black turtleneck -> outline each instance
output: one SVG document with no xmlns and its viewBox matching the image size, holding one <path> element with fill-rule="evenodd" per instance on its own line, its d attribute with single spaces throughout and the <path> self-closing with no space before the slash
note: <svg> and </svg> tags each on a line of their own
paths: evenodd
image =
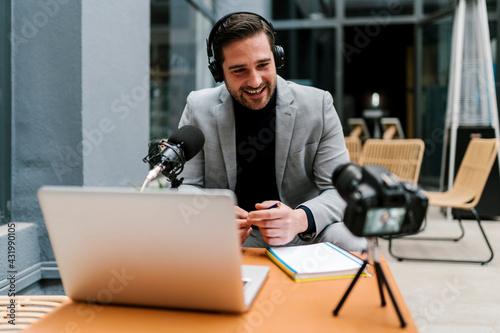
<svg viewBox="0 0 500 333">
<path fill-rule="evenodd" d="M 267 200 L 280 200 L 276 182 L 275 169 L 275 160 L 276 106 L 276 91 L 266 106 L 260 110 L 254 110 L 246 108 L 233 98 L 235 119 L 236 139 L 237 173 L 237 179 L 235 193 L 238 199 L 238 205 L 242 208 L 248 211 L 255 210 L 255 204 Z"/>
<path fill-rule="evenodd" d="M 255 210 L 255 204 L 268 200 L 280 200 L 276 179 L 275 166 L 275 145 L 276 123 L 276 90 L 267 105 L 262 110 L 254 110 L 246 108 L 233 98 L 235 120 L 236 142 L 237 174 L 237 179 L 235 191 L 238 201 L 238 206 L 247 211 Z M 305 206 L 298 206 L 306 212 L 308 223 L 308 229 L 302 234 L 310 234 L 316 231 L 313 213 Z"/>
</svg>

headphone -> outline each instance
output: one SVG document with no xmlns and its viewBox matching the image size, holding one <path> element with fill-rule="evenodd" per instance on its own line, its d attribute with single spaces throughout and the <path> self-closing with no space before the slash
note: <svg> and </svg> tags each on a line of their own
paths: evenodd
<svg viewBox="0 0 500 333">
<path fill-rule="evenodd" d="M 206 41 L 207 45 L 208 67 L 210 71 L 216 82 L 222 82 L 224 78 L 223 70 L 221 66 L 214 56 L 213 44 L 215 36 L 219 27 L 231 16 L 237 14 L 248 14 L 253 15 L 259 18 L 267 24 L 271 29 L 274 36 L 275 41 L 275 45 L 273 50 L 273 54 L 277 70 L 284 65 L 285 59 L 283 46 L 279 45 L 279 41 L 278 36 L 272 24 L 263 17 L 255 13 L 247 12 L 236 12 L 224 16 L 216 22 L 211 31 L 209 37 Z"/>
</svg>

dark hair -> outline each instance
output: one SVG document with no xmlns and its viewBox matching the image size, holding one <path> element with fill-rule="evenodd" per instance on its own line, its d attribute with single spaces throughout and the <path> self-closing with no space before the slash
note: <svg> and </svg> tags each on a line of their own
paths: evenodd
<svg viewBox="0 0 500 333">
<path fill-rule="evenodd" d="M 275 43 L 274 30 L 263 20 L 259 16 L 248 13 L 237 13 L 230 16 L 218 27 L 213 40 L 213 44 L 214 58 L 221 66 L 224 61 L 224 58 L 222 48 L 228 44 L 235 41 L 239 41 L 263 32 L 267 35 L 271 50 L 274 50 Z"/>
</svg>

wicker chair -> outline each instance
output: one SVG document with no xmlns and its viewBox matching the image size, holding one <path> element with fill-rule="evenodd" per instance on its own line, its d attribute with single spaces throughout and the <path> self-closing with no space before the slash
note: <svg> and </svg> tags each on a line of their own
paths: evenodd
<svg viewBox="0 0 500 333">
<path fill-rule="evenodd" d="M 373 164 L 382 166 L 397 176 L 403 181 L 409 181 L 417 184 L 420 172 L 425 146 L 424 142 L 420 139 L 397 139 L 393 140 L 375 139 L 369 139 L 364 143 L 359 161 L 360 166 L 364 166 Z"/>
<path fill-rule="evenodd" d="M 355 137 L 360 139 L 361 140 L 365 140 L 370 138 L 370 134 L 365 121 L 363 118 L 350 118 L 348 119 L 348 123 L 350 130 L 349 137 Z"/>
<path fill-rule="evenodd" d="M 396 135 L 397 131 L 397 127 L 394 125 L 390 125 L 392 126 L 387 127 L 385 131 L 383 133 L 382 138 L 385 139 L 393 139 Z"/>
<path fill-rule="evenodd" d="M 493 259 L 494 254 L 485 232 L 482 227 L 480 218 L 475 208 L 479 201 L 497 155 L 500 144 L 500 140 L 496 139 L 485 139 L 473 138 L 470 142 L 460 165 L 452 187 L 450 190 L 443 192 L 425 192 L 429 200 L 429 205 L 443 207 L 449 207 L 458 210 L 470 211 L 474 215 L 490 253 L 489 259 L 481 260 L 467 260 L 420 258 L 414 258 L 402 257 L 394 254 L 392 250 L 392 240 L 389 241 L 389 253 L 400 261 L 406 260 L 440 262 L 473 263 L 486 264 Z M 457 241 L 463 238 L 465 232 L 461 222 L 461 218 L 457 213 L 457 219 L 461 232 L 461 236 L 452 238 L 434 237 L 404 237 L 404 239 L 419 240 Z"/>
<path fill-rule="evenodd" d="M 1 315 L 0 320 L 0 332 L 19 332 L 25 329 L 68 299 L 68 296 L 17 296 L 13 297 L 5 296 L 0 296 Z M 11 304 L 11 300 L 14 300 L 14 306 L 12 309 L 15 313 L 15 326 L 8 322 L 11 320 L 11 309 L 10 306 Z"/>
<path fill-rule="evenodd" d="M 362 148 L 362 144 L 360 139 L 358 138 L 360 137 L 354 137 L 348 136 L 350 137 L 345 137 L 345 141 L 346 145 L 349 155 L 350 161 L 354 163 L 359 164 L 359 160 Z"/>
<path fill-rule="evenodd" d="M 388 117 L 390 118 L 381 118 L 380 123 L 381 121 L 381 124 L 384 129 L 382 136 L 383 139 L 405 139 L 405 136 L 402 127 L 398 118 L 392 117 Z"/>
</svg>

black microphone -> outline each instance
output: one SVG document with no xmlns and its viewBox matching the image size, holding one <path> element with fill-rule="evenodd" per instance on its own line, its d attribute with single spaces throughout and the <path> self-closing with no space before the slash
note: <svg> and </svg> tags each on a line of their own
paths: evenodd
<svg viewBox="0 0 500 333">
<path fill-rule="evenodd" d="M 175 178 L 182 172 L 185 162 L 194 157 L 202 148 L 205 142 L 205 138 L 201 130 L 191 125 L 187 125 L 182 127 L 172 134 L 169 139 L 154 143 L 150 142 L 148 154 L 142 161 L 149 163 L 153 167 L 147 175 L 141 190 L 151 181 L 157 177 L 162 172 L 171 182 L 173 187 L 178 187 L 182 182 L 182 178 L 180 181 Z"/>
</svg>

